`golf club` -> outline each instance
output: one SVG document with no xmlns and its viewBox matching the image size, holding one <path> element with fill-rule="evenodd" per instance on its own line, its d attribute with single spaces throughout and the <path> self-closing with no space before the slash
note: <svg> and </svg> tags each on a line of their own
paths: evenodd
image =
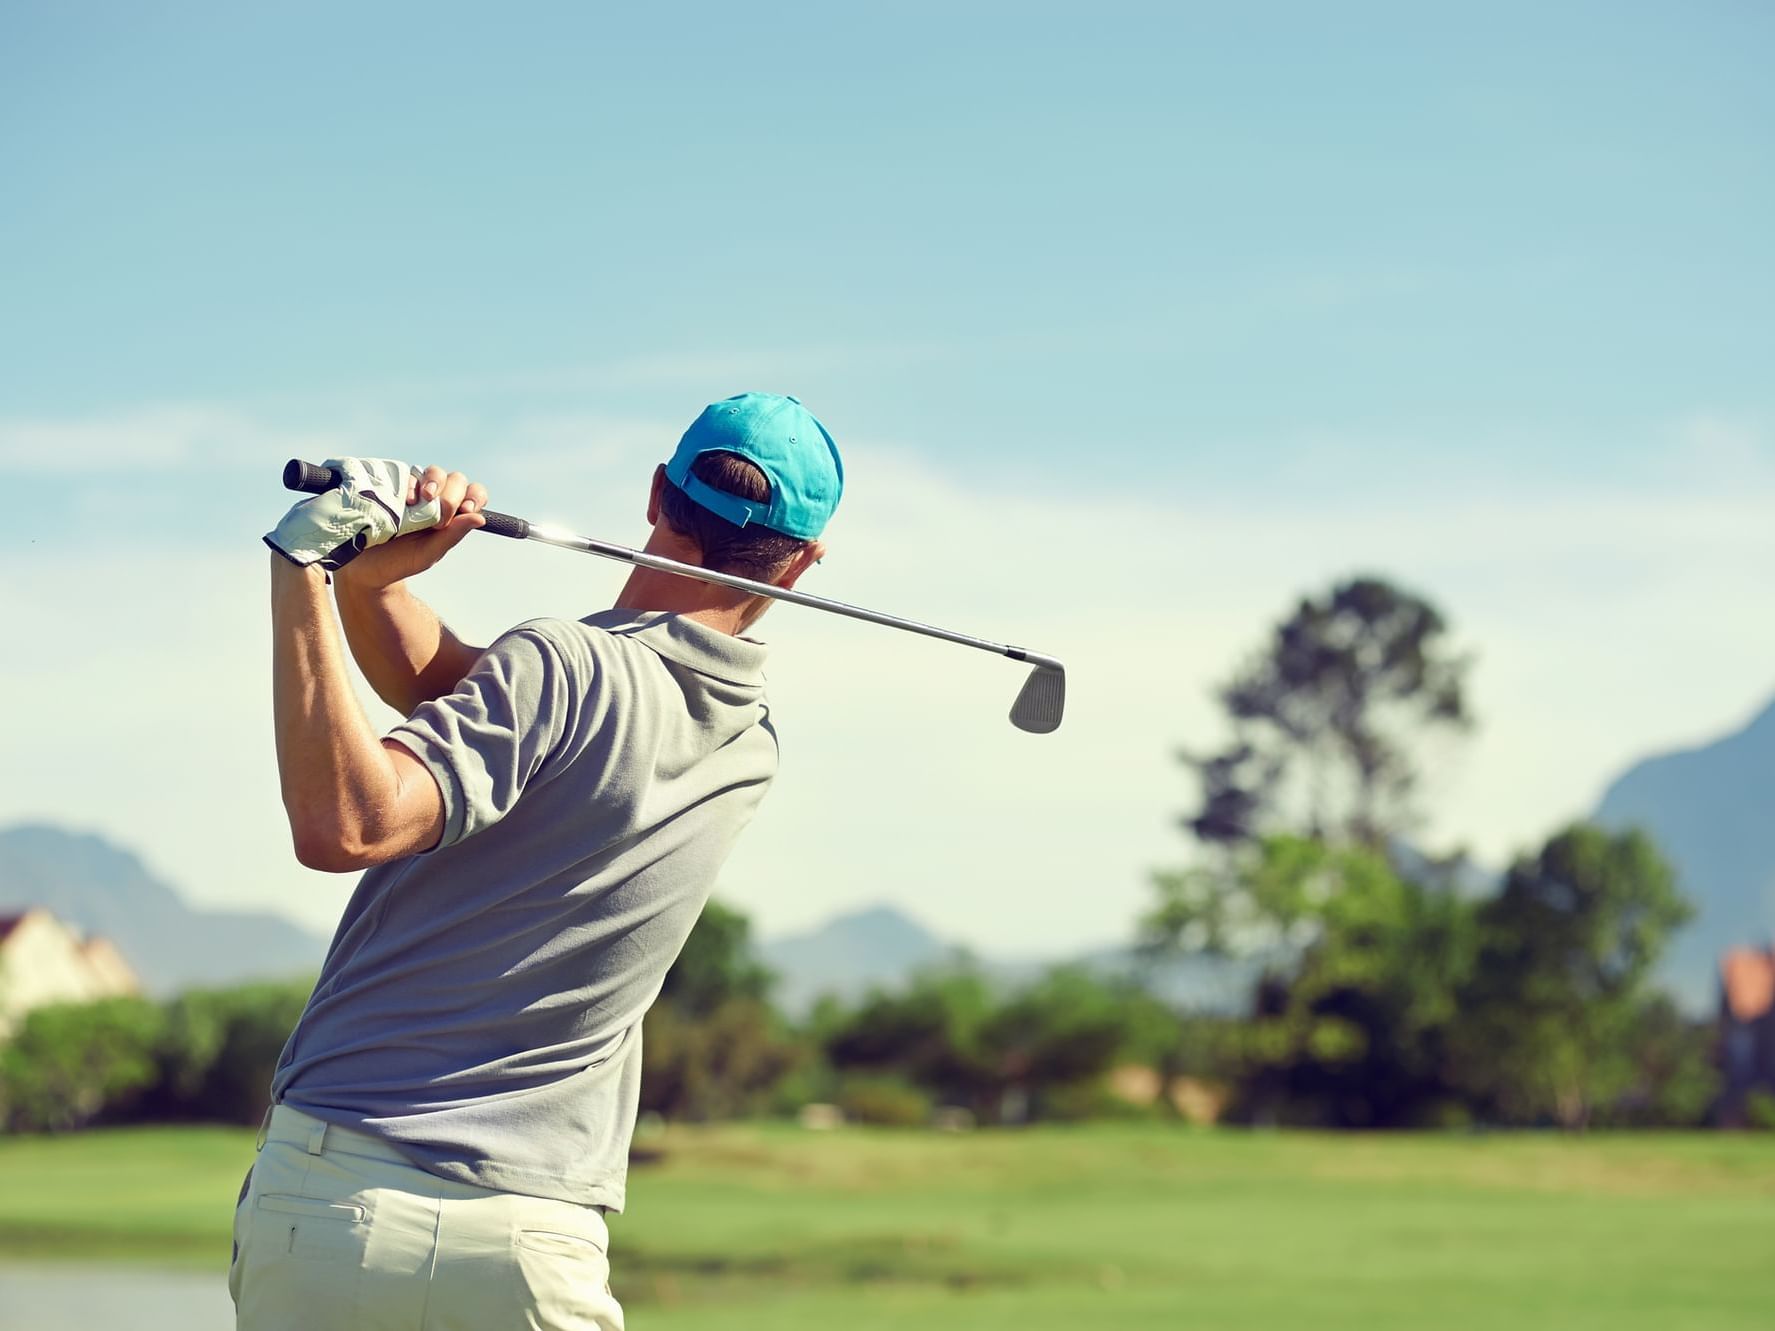
<svg viewBox="0 0 1775 1331">
<path fill-rule="evenodd" d="M 1065 698 L 1065 671 L 1061 661 L 1019 647 L 1007 645 L 794 590 L 680 562 L 485 509 L 483 531 L 508 538 L 535 541 L 690 578 L 987 651 L 1033 666 L 1009 713 L 1011 722 L 1025 732 L 1041 734 L 1056 731 L 1062 720 Z M 342 478 L 336 470 L 292 458 L 283 470 L 285 488 L 318 494 L 339 485 Z"/>
</svg>

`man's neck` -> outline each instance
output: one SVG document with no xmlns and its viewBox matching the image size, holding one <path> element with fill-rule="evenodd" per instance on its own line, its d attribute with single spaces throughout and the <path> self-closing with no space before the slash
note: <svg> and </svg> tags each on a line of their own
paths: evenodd
<svg viewBox="0 0 1775 1331">
<path fill-rule="evenodd" d="M 625 584 L 613 608 L 636 612 L 656 611 L 683 616 L 733 636 L 739 636 L 748 623 L 749 598 L 741 604 L 711 604 L 711 597 L 697 594 L 697 589 L 709 589 L 711 585 L 698 583 L 691 579 L 650 570 L 635 570 Z"/>
<path fill-rule="evenodd" d="M 740 636 L 748 625 L 757 618 L 759 599 L 719 585 L 643 567 L 633 568 L 613 607 L 633 611 L 655 611 L 681 615 L 732 636 Z M 697 563 L 699 552 L 681 542 L 662 536 L 659 526 L 644 548 L 646 552 L 691 565 Z"/>
</svg>

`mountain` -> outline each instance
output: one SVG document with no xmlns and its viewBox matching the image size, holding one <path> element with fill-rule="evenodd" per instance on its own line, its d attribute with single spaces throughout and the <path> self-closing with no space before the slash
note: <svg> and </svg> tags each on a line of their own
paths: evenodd
<svg viewBox="0 0 1775 1331">
<path fill-rule="evenodd" d="M 110 938 L 153 996 L 164 996 L 186 988 L 225 985 L 251 979 L 294 975 L 319 970 L 327 941 L 272 913 L 198 910 L 186 905 L 172 888 L 153 877 L 136 856 L 100 838 L 44 825 L 20 825 L 0 830 L 0 914 L 40 905 L 82 932 Z"/>
<path fill-rule="evenodd" d="M 1663 977 L 1686 1007 L 1703 1012 L 1717 1004 L 1717 962 L 1727 947 L 1768 943 L 1775 935 L 1775 706 L 1774 702 L 1744 728 L 1711 744 L 1648 758 L 1633 766 L 1607 789 L 1594 818 L 1613 829 L 1639 825 L 1651 835 L 1678 869 L 1681 888 L 1697 908 L 1697 915 L 1675 938 L 1663 968 Z"/>
<path fill-rule="evenodd" d="M 919 969 L 961 959 L 966 950 L 946 943 L 906 915 L 890 907 L 880 906 L 838 916 L 813 931 L 762 942 L 757 950 L 761 960 L 778 975 L 773 997 L 787 1012 L 806 1012 L 820 996 L 829 993 L 846 1000 L 859 999 L 873 987 L 891 987 Z"/>
<path fill-rule="evenodd" d="M 1111 948 L 1069 957 L 1044 959 L 978 955 L 960 944 L 948 943 L 903 912 L 884 905 L 838 916 L 812 931 L 765 941 L 757 949 L 760 959 L 777 975 L 773 998 L 785 1012 L 803 1016 L 821 996 L 829 994 L 850 1002 L 861 998 L 872 988 L 896 988 L 920 969 L 967 962 L 1008 987 L 1028 984 L 1054 965 L 1075 964 L 1110 980 L 1135 973 L 1139 964 L 1130 949 Z M 1243 1007 L 1256 972 L 1253 963 L 1205 957 L 1178 959 L 1141 973 L 1144 984 L 1168 1001 L 1200 1010 L 1232 1011 Z"/>
</svg>

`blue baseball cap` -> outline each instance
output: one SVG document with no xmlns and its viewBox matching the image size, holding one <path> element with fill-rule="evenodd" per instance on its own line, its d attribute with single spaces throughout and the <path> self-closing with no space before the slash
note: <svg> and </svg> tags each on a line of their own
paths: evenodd
<svg viewBox="0 0 1775 1331">
<path fill-rule="evenodd" d="M 755 524 L 798 539 L 817 539 L 836 508 L 843 490 L 843 466 L 836 444 L 824 426 L 794 397 L 752 392 L 741 394 L 709 405 L 685 432 L 665 470 L 669 480 L 700 506 L 739 527 Z M 769 501 L 756 502 L 716 489 L 691 473 L 695 459 L 708 452 L 728 452 L 741 456 L 760 468 L 770 484 Z"/>
</svg>

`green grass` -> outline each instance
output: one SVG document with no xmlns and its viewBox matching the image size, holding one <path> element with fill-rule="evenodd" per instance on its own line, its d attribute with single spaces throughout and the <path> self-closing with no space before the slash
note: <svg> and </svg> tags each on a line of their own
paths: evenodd
<svg viewBox="0 0 1775 1331">
<path fill-rule="evenodd" d="M 147 1261 L 162 1265 L 227 1266 L 233 1205 L 254 1151 L 254 1132 L 222 1128 L 171 1128 L 165 1129 L 97 1131 L 58 1137 L 0 1137 L 0 1261 L 42 1257 Z"/>
<path fill-rule="evenodd" d="M 1204 1328 L 1234 1331 L 1545 1328 L 1563 1331 L 1767 1331 L 1775 1311 L 1775 1138 L 1686 1135 L 1613 1137 L 1352 1137 L 1194 1132 L 1153 1125 L 942 1136 L 919 1133 L 814 1133 L 773 1125 L 673 1131 L 650 1142 L 663 1156 L 632 1174 L 629 1213 L 614 1225 L 614 1283 L 643 1331 L 757 1327 L 861 1331 L 915 1323 L 950 1328 Z M 227 1253 L 230 1206 L 251 1152 L 251 1134 L 170 1129 L 0 1142 L 0 1260 L 63 1255 L 219 1266 Z"/>
</svg>

